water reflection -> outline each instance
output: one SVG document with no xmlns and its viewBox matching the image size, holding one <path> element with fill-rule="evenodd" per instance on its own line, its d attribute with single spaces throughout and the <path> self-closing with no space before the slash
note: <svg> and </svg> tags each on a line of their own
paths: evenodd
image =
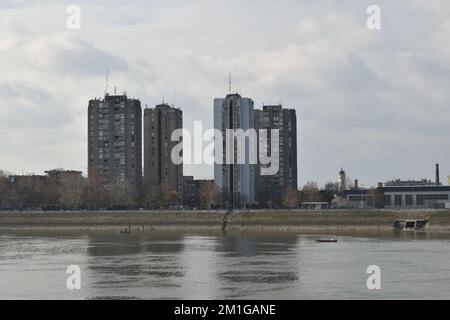
<svg viewBox="0 0 450 320">
<path fill-rule="evenodd" d="M 450 297 L 450 233 L 440 233 L 391 231 L 359 232 L 268 232 L 230 231 L 223 235 L 220 231 L 149 231 L 121 234 L 116 231 L 21 231 L 0 233 L 0 298 L 14 298 L 121 299 L 216 299 L 245 298 L 252 299 L 371 298 Z M 369 292 L 365 286 L 367 265 L 379 264 L 383 271 L 383 292 Z M 65 286 L 65 268 L 70 264 L 78 264 L 82 269 L 82 291 L 68 292 Z M 325 236 L 337 237 L 339 241 L 334 244 L 319 244 L 313 240 Z"/>
<path fill-rule="evenodd" d="M 183 240 L 183 250 L 179 256 L 177 261 L 179 265 L 184 267 L 185 272 L 182 278 L 179 279 L 181 283 L 180 292 L 180 296 L 184 299 L 214 299 L 218 294 L 218 283 L 216 275 L 220 267 L 220 258 L 215 249 L 218 245 L 219 241 L 217 237 L 201 236 L 186 236 Z"/>
<path fill-rule="evenodd" d="M 249 297 L 256 294 L 262 297 L 267 293 L 273 292 L 291 286 L 295 286 L 299 279 L 299 271 L 296 266 L 295 262 L 297 259 L 295 248 L 297 237 L 297 233 L 256 233 L 236 232 L 234 233 L 228 233 L 220 238 L 219 245 L 216 250 L 221 253 L 222 259 L 222 267 L 218 274 L 221 286 L 222 298 L 234 298 L 240 296 Z"/>
<path fill-rule="evenodd" d="M 88 255 L 93 258 L 88 263 L 92 287 L 105 291 L 114 278 L 114 290 L 124 290 L 128 287 L 145 288 L 145 295 L 152 297 L 176 297 L 188 299 L 209 299 L 235 297 L 242 289 L 242 285 L 250 285 L 252 293 L 276 290 L 282 284 L 292 284 L 299 279 L 296 263 L 289 263 L 294 260 L 297 234 L 250 233 L 232 232 L 225 235 L 213 232 L 200 236 L 187 233 L 154 231 L 136 234 L 94 233 L 89 235 Z M 94 292 L 95 297 L 100 293 Z"/>
</svg>

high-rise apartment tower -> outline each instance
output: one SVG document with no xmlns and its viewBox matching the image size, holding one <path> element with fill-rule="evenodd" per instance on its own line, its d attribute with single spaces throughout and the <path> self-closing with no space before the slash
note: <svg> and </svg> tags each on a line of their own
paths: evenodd
<svg viewBox="0 0 450 320">
<path fill-rule="evenodd" d="M 296 111 L 293 109 L 285 109 L 280 105 L 267 105 L 261 110 L 255 110 L 255 123 L 254 127 L 258 132 L 262 129 L 267 131 L 267 150 L 270 155 L 271 151 L 271 130 L 278 130 L 279 138 L 278 144 L 279 164 L 279 168 L 277 173 L 273 175 L 261 175 L 260 165 L 256 167 L 255 189 L 257 201 L 260 205 L 264 205 L 269 201 L 276 205 L 282 205 L 284 194 L 289 187 L 297 188 L 297 130 Z"/>
<path fill-rule="evenodd" d="M 233 161 L 226 161 L 227 157 L 226 144 L 227 130 L 232 130 L 241 129 L 245 132 L 254 127 L 254 104 L 251 99 L 242 97 L 238 94 L 230 94 L 223 98 L 214 99 L 214 128 L 222 131 L 223 142 L 222 146 L 216 145 L 217 148 L 221 148 L 223 157 L 222 163 L 216 163 L 214 167 L 214 180 L 217 186 L 221 189 L 224 199 L 232 207 L 240 207 L 254 203 L 255 164 L 250 163 L 249 158 L 239 164 L 237 158 L 238 154 L 236 151 L 237 143 L 234 144 L 234 157 Z M 243 144 L 243 153 L 248 157 L 251 147 L 250 143 Z"/>
<path fill-rule="evenodd" d="M 174 163 L 171 157 L 172 151 L 175 146 L 181 142 L 177 141 L 172 141 L 171 138 L 174 131 L 183 127 L 182 111 L 163 103 L 153 108 L 146 108 L 144 111 L 144 180 L 145 184 L 153 188 L 157 188 L 165 187 L 169 189 L 175 189 L 181 202 L 183 193 L 183 165 Z"/>
</svg>

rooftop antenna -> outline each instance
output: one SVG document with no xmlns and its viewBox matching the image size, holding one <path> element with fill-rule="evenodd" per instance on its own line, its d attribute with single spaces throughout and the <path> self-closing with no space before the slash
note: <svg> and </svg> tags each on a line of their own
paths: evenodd
<svg viewBox="0 0 450 320">
<path fill-rule="evenodd" d="M 229 84 L 229 94 L 231 94 L 231 72 L 229 69 L 229 80 L 228 78 L 229 82 L 228 80 Z"/>
<path fill-rule="evenodd" d="M 108 88 L 109 74 L 109 70 L 107 67 L 106 71 L 105 82 L 105 97 L 108 93 Z"/>
<path fill-rule="evenodd" d="M 117 93 L 117 86 L 115 83 L 114 90 L 114 95 L 118 94 Z"/>
</svg>

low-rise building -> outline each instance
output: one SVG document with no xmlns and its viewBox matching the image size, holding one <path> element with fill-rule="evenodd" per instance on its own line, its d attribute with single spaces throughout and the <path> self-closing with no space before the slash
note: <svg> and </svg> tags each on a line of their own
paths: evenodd
<svg viewBox="0 0 450 320">
<path fill-rule="evenodd" d="M 406 181 L 398 180 L 389 181 L 377 188 L 378 191 L 383 194 L 383 200 L 384 208 L 392 209 L 411 208 L 417 209 L 424 208 L 446 208 L 450 202 L 450 186 L 444 186 L 440 183 L 439 176 L 439 166 L 437 163 L 436 168 L 436 179 L 434 182 L 425 179 L 419 180 L 410 180 Z"/>
<path fill-rule="evenodd" d="M 354 187 L 349 189 L 344 192 L 345 206 L 347 208 L 359 209 L 376 207 L 390 209 L 414 209 L 437 208 L 450 208 L 450 186 L 443 186 L 439 178 L 439 165 L 436 163 L 436 175 L 435 182 L 427 179 L 415 180 L 405 180 L 397 179 L 378 184 L 377 188 L 370 189 L 360 188 L 356 180 Z"/>
<path fill-rule="evenodd" d="M 82 172 L 80 171 L 70 170 L 56 169 L 54 170 L 45 171 L 45 172 L 50 180 L 59 182 L 65 179 L 76 178 L 82 178 Z"/>
<path fill-rule="evenodd" d="M 328 209 L 330 208 L 330 204 L 327 202 L 302 202 L 300 205 L 300 209 L 307 210 L 323 210 Z"/>
<path fill-rule="evenodd" d="M 355 209 L 363 209 L 368 207 L 373 206 L 373 201 L 371 201 L 369 193 L 369 190 L 364 188 L 354 188 L 347 190 L 344 192 L 345 196 L 345 204 L 346 208 Z"/>
<path fill-rule="evenodd" d="M 383 193 L 383 198 L 384 208 L 390 209 L 413 208 L 445 208 L 450 202 L 450 186 L 434 185 L 422 185 L 412 184 L 414 185 L 390 186 L 383 186 L 378 188 L 378 191 Z"/>
</svg>

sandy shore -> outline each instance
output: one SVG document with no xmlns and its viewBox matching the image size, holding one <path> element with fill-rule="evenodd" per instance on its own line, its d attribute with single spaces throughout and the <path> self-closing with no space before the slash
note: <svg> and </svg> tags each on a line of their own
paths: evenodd
<svg viewBox="0 0 450 320">
<path fill-rule="evenodd" d="M 327 210 L 319 211 L 287 210 L 271 211 L 261 210 L 257 211 L 236 211 L 231 217 L 227 229 L 276 230 L 300 230 L 304 229 L 337 230 L 392 230 L 396 219 L 429 219 L 427 230 L 440 231 L 450 231 L 450 210 Z M 113 212 L 99 211 L 91 212 L 87 211 L 79 212 L 36 212 L 0 212 L 0 229 L 46 229 L 50 228 L 63 229 L 119 229 L 130 226 L 134 229 L 138 228 L 151 229 L 220 229 L 224 215 L 224 211 L 127 211 Z"/>
</svg>

